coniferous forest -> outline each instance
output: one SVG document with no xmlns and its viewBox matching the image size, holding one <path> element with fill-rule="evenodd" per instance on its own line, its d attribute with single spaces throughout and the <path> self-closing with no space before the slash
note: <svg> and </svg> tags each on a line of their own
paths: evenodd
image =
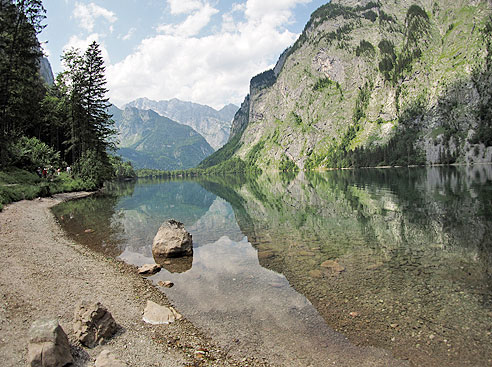
<svg viewBox="0 0 492 367">
<path fill-rule="evenodd" d="M 45 188 L 35 194 L 50 191 L 41 179 L 49 175 L 52 180 L 62 172 L 64 181 L 54 191 L 67 191 L 75 189 L 93 189 L 101 186 L 105 180 L 116 177 L 130 177 L 134 175 L 131 165 L 110 154 L 115 145 L 113 122 L 109 113 L 104 63 L 99 45 L 94 41 L 86 50 L 70 49 L 61 56 L 65 70 L 57 75 L 53 85 L 48 85 L 40 76 L 40 65 L 43 55 L 42 49 L 37 37 L 45 26 L 46 13 L 41 0 L 0 0 L 0 168 L 4 173 L 0 180 L 15 184 L 15 176 L 25 174 L 19 170 L 26 170 L 33 175 L 31 182 L 37 182 Z M 24 194 L 15 189 L 2 188 L 0 195 L 3 203 L 22 198 Z"/>
</svg>

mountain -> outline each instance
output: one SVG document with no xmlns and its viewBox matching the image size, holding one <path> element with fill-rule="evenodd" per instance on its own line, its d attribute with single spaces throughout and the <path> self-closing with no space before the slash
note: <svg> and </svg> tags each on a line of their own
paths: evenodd
<svg viewBox="0 0 492 367">
<path fill-rule="evenodd" d="M 155 101 L 144 98 L 140 98 L 127 104 L 126 106 L 138 108 L 144 110 L 150 109 L 162 115 L 180 123 L 191 127 L 201 134 L 215 150 L 221 147 L 228 141 L 231 123 L 235 113 L 239 108 L 232 104 L 227 105 L 218 111 L 208 106 L 174 99 L 162 101 Z"/>
<path fill-rule="evenodd" d="M 333 0 L 314 12 L 297 42 L 282 54 L 275 68 L 258 75 L 251 80 L 249 93 L 234 118 L 228 144 L 204 161 L 200 167 L 207 167 L 230 160 L 262 169 L 311 169 L 336 167 L 449 163 L 492 162 L 492 1 L 399 0 L 379 1 Z"/>
<path fill-rule="evenodd" d="M 39 66 L 40 74 L 42 78 L 48 85 L 52 86 L 54 83 L 54 78 L 51 66 L 48 59 L 46 57 L 42 57 L 41 59 L 40 57 L 40 64 Z"/>
<path fill-rule="evenodd" d="M 149 168 L 167 170 L 194 168 L 202 160 L 213 152 L 212 148 L 201 135 L 190 127 L 178 123 L 160 115 L 151 110 L 141 110 L 132 107 L 128 107 L 122 110 L 112 105 L 109 111 L 113 116 L 115 127 L 118 132 L 119 146 L 118 153 L 126 160 L 131 161 L 136 168 Z"/>
</svg>

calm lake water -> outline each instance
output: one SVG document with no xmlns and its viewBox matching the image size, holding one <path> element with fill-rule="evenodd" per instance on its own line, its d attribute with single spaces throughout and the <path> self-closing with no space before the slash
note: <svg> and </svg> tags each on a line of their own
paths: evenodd
<svg viewBox="0 0 492 367">
<path fill-rule="evenodd" d="M 61 204 L 53 209 L 60 223 L 71 236 L 94 249 L 136 265 L 154 262 L 151 250 L 153 238 L 162 222 L 172 218 L 181 221 L 193 236 L 194 256 L 187 261 L 173 263 L 151 278 L 156 284 L 160 280 L 171 280 L 176 286 L 162 290 L 182 314 L 216 340 L 222 348 L 239 357 L 255 355 L 277 365 L 294 366 L 358 365 L 365 366 L 492 366 L 492 167 L 486 164 L 469 167 L 371 169 L 311 173 L 264 175 L 254 179 L 239 177 L 209 177 L 186 181 L 141 180 L 136 183 L 110 184 L 105 194 Z"/>
</svg>

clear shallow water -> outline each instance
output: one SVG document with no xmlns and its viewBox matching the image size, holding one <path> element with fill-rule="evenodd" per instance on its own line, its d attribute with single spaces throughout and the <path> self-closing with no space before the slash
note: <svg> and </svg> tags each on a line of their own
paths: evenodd
<svg viewBox="0 0 492 367">
<path fill-rule="evenodd" d="M 492 280 L 492 170 L 490 166 L 341 171 L 311 174 L 263 176 L 256 179 L 228 178 L 210 178 L 193 181 L 145 181 L 109 186 L 107 195 L 65 203 L 53 209 L 63 227 L 81 242 L 135 265 L 153 262 L 151 251 L 152 240 L 161 223 L 171 218 L 182 221 L 194 237 L 194 257 L 189 263 L 174 265 L 154 276 L 152 280 L 172 280 L 176 286 L 164 291 L 182 313 L 237 355 L 255 355 L 290 366 L 325 365 L 333 362 L 339 365 L 404 365 L 386 356 L 384 349 L 413 365 L 488 366 L 492 364 Z"/>
</svg>

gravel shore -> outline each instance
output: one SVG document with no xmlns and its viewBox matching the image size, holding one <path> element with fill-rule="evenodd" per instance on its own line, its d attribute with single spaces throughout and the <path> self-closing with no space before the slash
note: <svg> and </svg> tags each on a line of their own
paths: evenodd
<svg viewBox="0 0 492 367">
<path fill-rule="evenodd" d="M 136 274 L 136 269 L 126 264 L 93 252 L 67 238 L 53 217 L 49 208 L 63 201 L 85 196 L 91 193 L 71 193 L 57 195 L 53 197 L 19 202 L 7 206 L 0 214 L 0 352 L 2 366 L 21 366 L 26 364 L 29 329 L 34 320 L 41 318 L 57 318 L 69 337 L 76 366 L 93 366 L 95 359 L 102 350 L 107 349 L 114 353 L 116 357 L 131 366 L 246 366 L 264 365 L 253 358 L 237 361 L 215 346 L 211 340 L 184 318 L 170 325 L 152 325 L 142 322 L 142 313 L 148 300 L 169 306 L 168 299 L 146 279 Z M 72 328 L 73 315 L 77 304 L 82 300 L 101 302 L 113 315 L 120 327 L 118 332 L 107 344 L 90 349 L 83 347 L 75 338 Z"/>
</svg>

